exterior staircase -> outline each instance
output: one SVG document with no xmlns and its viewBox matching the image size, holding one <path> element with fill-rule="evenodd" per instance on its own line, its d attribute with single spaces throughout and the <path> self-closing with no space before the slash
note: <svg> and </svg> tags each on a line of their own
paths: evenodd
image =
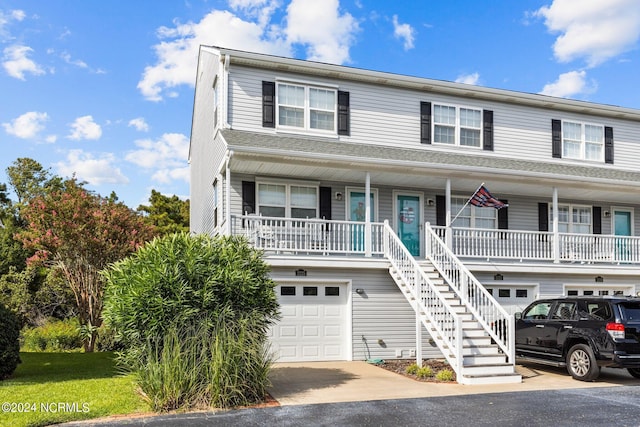
<svg viewBox="0 0 640 427">
<path fill-rule="evenodd" d="M 439 270 L 437 263 L 443 260 L 442 256 L 434 256 L 419 262 L 409 253 L 390 227 L 385 227 L 387 258 L 391 261 L 390 274 L 424 326 L 452 368 L 456 371 L 457 381 L 462 384 L 492 384 L 519 383 L 523 379 L 515 371 L 515 359 L 513 349 L 513 320 L 484 289 L 468 271 L 462 270 L 464 274 L 460 274 L 460 263 L 457 270 L 451 267 L 449 253 L 445 259 L 446 271 L 441 264 Z M 437 236 L 436 248 L 430 247 L 432 253 L 441 253 L 447 250 L 443 242 Z M 486 306 L 492 301 L 497 307 L 487 311 Z M 469 286 L 470 281 L 476 286 Z M 417 350 L 418 357 L 422 352 Z M 417 347 L 423 343 L 417 342 Z"/>
</svg>

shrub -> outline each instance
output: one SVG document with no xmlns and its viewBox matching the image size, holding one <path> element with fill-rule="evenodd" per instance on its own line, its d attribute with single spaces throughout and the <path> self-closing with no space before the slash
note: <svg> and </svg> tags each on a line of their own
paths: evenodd
<svg viewBox="0 0 640 427">
<path fill-rule="evenodd" d="M 154 409 L 162 410 L 209 405 L 228 407 L 263 398 L 270 362 L 266 349 L 266 330 L 277 315 L 278 306 L 274 290 L 275 284 L 268 276 L 269 268 L 262 258 L 262 253 L 254 249 L 241 237 L 189 236 L 186 232 L 156 238 L 129 257 L 112 265 L 102 273 L 106 283 L 104 317 L 105 323 L 114 329 L 125 348 L 118 356 L 118 361 L 124 368 L 136 372 L 138 383 Z"/>
<path fill-rule="evenodd" d="M 19 323 L 16 315 L 2 304 L 0 304 L 0 380 L 5 379 L 12 375 L 20 361 L 19 352 Z"/>
<path fill-rule="evenodd" d="M 424 379 L 425 378 L 429 378 L 434 376 L 434 373 L 430 366 L 423 366 L 418 369 L 416 373 L 416 377 Z"/>
<path fill-rule="evenodd" d="M 47 352 L 68 351 L 79 350 L 82 346 L 82 338 L 80 332 L 78 320 L 74 318 L 62 320 L 52 319 L 40 327 L 28 328 L 23 331 L 23 351 L 36 352 Z"/>
<path fill-rule="evenodd" d="M 406 368 L 405 372 L 410 375 L 416 375 L 418 371 L 420 368 L 417 363 L 413 363 Z"/>
<path fill-rule="evenodd" d="M 436 375 L 436 379 L 440 381 L 451 382 L 449 381 L 454 381 L 455 377 L 455 373 L 450 369 L 446 368 L 439 371 Z"/>
</svg>

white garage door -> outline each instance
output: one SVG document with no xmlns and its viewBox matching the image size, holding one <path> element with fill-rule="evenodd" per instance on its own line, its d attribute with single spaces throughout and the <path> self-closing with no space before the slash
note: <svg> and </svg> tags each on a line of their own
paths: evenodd
<svg viewBox="0 0 640 427">
<path fill-rule="evenodd" d="M 343 360 L 347 360 L 347 286 L 334 284 L 285 284 L 276 287 L 280 305 L 281 319 L 271 329 L 271 344 L 277 362 Z"/>
<path fill-rule="evenodd" d="M 487 285 L 486 288 L 503 308 L 510 314 L 521 312 L 532 302 L 536 299 L 536 286 L 508 285 Z"/>
</svg>

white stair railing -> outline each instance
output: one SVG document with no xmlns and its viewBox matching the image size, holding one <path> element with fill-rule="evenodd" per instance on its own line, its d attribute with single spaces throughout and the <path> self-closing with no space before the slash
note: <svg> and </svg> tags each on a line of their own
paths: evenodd
<svg viewBox="0 0 640 427">
<path fill-rule="evenodd" d="M 493 297 L 447 246 L 430 225 L 426 222 L 425 231 L 426 255 L 440 274 L 482 326 L 508 357 L 509 363 L 515 363 L 515 327 L 513 319 L 508 313 Z"/>
<path fill-rule="evenodd" d="M 390 262 L 395 273 L 399 275 L 400 282 L 406 285 L 415 298 L 415 309 L 424 324 L 428 329 L 434 340 L 449 363 L 455 370 L 458 375 L 462 376 L 463 359 L 462 354 L 463 344 L 462 322 L 460 316 L 456 314 L 451 306 L 444 298 L 413 256 L 409 252 L 385 219 L 384 226 L 384 243 L 385 255 Z"/>
</svg>

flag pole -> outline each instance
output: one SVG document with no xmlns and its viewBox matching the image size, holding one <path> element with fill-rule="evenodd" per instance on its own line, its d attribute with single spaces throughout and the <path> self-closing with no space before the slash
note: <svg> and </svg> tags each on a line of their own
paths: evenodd
<svg viewBox="0 0 640 427">
<path fill-rule="evenodd" d="M 463 206 L 455 216 L 453 220 L 451 221 L 450 225 L 453 225 L 454 222 L 462 212 L 466 206 L 470 203 L 471 200 L 476 194 L 484 185 L 486 183 L 482 182 L 478 188 L 476 189 L 472 195 Z"/>
</svg>

